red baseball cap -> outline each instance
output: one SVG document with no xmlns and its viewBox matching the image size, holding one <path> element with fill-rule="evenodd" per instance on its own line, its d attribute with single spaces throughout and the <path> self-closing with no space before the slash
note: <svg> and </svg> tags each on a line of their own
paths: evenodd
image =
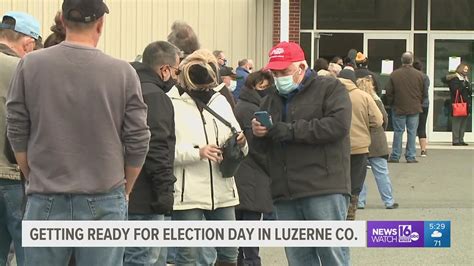
<svg viewBox="0 0 474 266">
<path fill-rule="evenodd" d="M 285 69 L 289 66 L 294 62 L 304 61 L 305 57 L 304 53 L 301 47 L 297 43 L 291 42 L 285 42 L 280 43 L 272 48 L 269 53 L 269 62 L 265 68 L 272 70 L 281 70 Z"/>
</svg>

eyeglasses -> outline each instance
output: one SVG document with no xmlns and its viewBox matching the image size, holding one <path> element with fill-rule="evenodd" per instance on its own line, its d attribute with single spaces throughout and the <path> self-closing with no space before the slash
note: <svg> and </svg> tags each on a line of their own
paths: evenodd
<svg viewBox="0 0 474 266">
<path fill-rule="evenodd" d="M 174 70 L 175 70 L 175 75 L 178 76 L 181 72 L 182 71 L 178 68 L 170 65 L 163 65 L 165 66 L 161 66 L 163 67 L 167 66 L 168 67 Z"/>
</svg>

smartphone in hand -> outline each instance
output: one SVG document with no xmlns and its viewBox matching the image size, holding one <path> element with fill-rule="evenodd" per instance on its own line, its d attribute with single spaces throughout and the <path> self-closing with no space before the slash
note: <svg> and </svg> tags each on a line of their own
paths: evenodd
<svg viewBox="0 0 474 266">
<path fill-rule="evenodd" d="M 258 111 L 254 113 L 254 115 L 257 121 L 268 129 L 272 127 L 273 125 L 271 117 L 267 111 Z"/>
</svg>

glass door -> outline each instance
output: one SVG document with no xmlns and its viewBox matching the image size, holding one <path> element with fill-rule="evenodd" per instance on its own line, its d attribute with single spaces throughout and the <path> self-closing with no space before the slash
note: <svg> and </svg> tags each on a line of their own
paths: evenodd
<svg viewBox="0 0 474 266">
<path fill-rule="evenodd" d="M 401 66 L 401 56 L 404 52 L 412 49 L 412 45 L 410 37 L 410 34 L 406 33 L 391 34 L 383 33 L 366 33 L 364 36 L 364 54 L 368 57 L 369 61 L 368 67 L 372 72 L 376 73 L 376 77 L 381 90 L 381 97 L 383 101 L 385 98 L 385 87 L 389 79 L 390 73 Z M 386 105 L 386 109 L 389 116 L 389 121 L 387 131 L 387 137 L 389 142 L 391 142 L 393 138 L 393 129 L 391 121 L 391 113 L 390 108 Z M 404 134 L 404 138 L 406 138 L 406 134 Z"/>
<path fill-rule="evenodd" d="M 434 60 L 429 65 L 428 74 L 433 85 L 433 90 L 430 94 L 430 102 L 429 125 L 432 130 L 430 137 L 430 141 L 448 142 L 452 142 L 451 127 L 451 103 L 448 85 L 442 79 L 454 68 L 458 65 L 460 61 L 469 65 L 470 69 L 469 78 L 472 86 L 474 75 L 472 69 L 474 65 L 474 37 L 472 33 L 432 33 L 429 39 L 429 59 Z M 469 120 L 465 136 L 465 141 L 470 142 L 474 142 L 473 123 L 473 118 L 471 114 L 471 119 Z"/>
</svg>

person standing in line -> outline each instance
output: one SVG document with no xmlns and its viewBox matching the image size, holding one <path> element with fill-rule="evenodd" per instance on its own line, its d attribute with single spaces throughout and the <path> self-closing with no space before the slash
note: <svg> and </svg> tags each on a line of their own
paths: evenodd
<svg viewBox="0 0 474 266">
<path fill-rule="evenodd" d="M 332 77 L 319 76 L 308 67 L 303 50 L 298 44 L 291 42 L 280 42 L 269 51 L 269 62 L 265 68 L 271 71 L 275 80 L 276 90 L 271 90 L 261 103 L 260 110 L 269 112 L 274 124 L 269 128 L 265 127 L 254 118 L 251 123 L 254 136 L 254 147 L 266 157 L 262 163 L 271 179 L 271 191 L 278 220 L 346 220 L 348 204 L 351 189 L 350 180 L 350 149 L 351 103 L 348 93 L 340 81 Z M 286 247 L 285 252 L 289 265 L 350 265 L 349 249 L 345 247 Z"/>
<path fill-rule="evenodd" d="M 58 44 L 65 40 L 66 36 L 65 30 L 63 25 L 61 21 L 61 12 L 57 12 L 54 19 L 54 24 L 49 28 L 52 32 L 45 40 L 44 44 L 44 48 L 47 48 Z"/>
<path fill-rule="evenodd" d="M 12 80 L 7 99 L 7 133 L 19 166 L 26 179 L 27 203 L 23 220 L 127 220 L 127 201 L 147 154 L 150 135 L 146 121 L 147 107 L 143 101 L 139 80 L 135 71 L 127 62 L 110 57 L 96 48 L 103 30 L 104 14 L 110 11 L 102 0 L 65 0 L 62 5 L 62 20 L 66 29 L 66 40 L 58 45 L 29 54 L 22 59 Z M 67 265 L 73 252 L 77 265 L 123 265 L 124 247 L 25 247 L 25 265 Z"/>
<path fill-rule="evenodd" d="M 241 91 L 239 100 L 234 111 L 237 119 L 249 143 L 249 154 L 241 164 L 235 176 L 237 188 L 239 195 L 240 203 L 236 208 L 236 220 L 254 220 L 259 221 L 262 217 L 262 213 L 270 213 L 273 209 L 273 204 L 270 189 L 270 178 L 263 168 L 259 163 L 263 158 L 256 159 L 264 155 L 254 149 L 252 144 L 253 136 L 251 128 L 251 121 L 256 111 L 258 111 L 261 101 L 272 88 L 273 82 L 273 77 L 269 71 L 257 71 L 248 76 L 244 86 Z M 248 265 L 261 266 L 261 261 L 259 254 L 259 247 L 239 247 L 238 265 Z"/>
<path fill-rule="evenodd" d="M 181 60 L 200 48 L 200 44 L 197 36 L 193 29 L 190 25 L 185 22 L 181 21 L 174 21 L 171 27 L 171 31 L 167 37 L 168 42 L 172 43 L 182 51 L 182 53 L 180 56 L 180 60 Z"/>
<path fill-rule="evenodd" d="M 5 104 L 10 81 L 14 74 L 21 57 L 34 50 L 34 46 L 35 41 L 40 39 L 40 26 L 36 19 L 30 15 L 22 12 L 10 12 L 4 13 L 0 26 L 0 93 L 1 100 L 0 117 L 0 125 L 2 136 L 0 139 L 0 153 L 0 265 L 6 265 L 8 262 L 8 256 L 12 242 L 13 244 L 17 265 L 24 265 L 24 250 L 22 246 L 21 232 L 22 228 L 21 224 L 23 213 L 22 207 L 24 200 L 24 192 L 19 170 L 5 134 L 6 130 L 6 119 Z"/>
<path fill-rule="evenodd" d="M 233 177 L 224 178 L 219 169 L 219 163 L 223 160 L 220 148 L 232 134 L 231 129 L 205 109 L 203 105 L 207 106 L 226 120 L 239 132 L 240 127 L 226 98 L 214 90 L 218 83 L 218 66 L 217 61 L 210 51 L 202 49 L 196 51 L 184 59 L 180 64 L 179 69 L 178 84 L 168 92 L 175 110 L 175 126 L 176 142 L 174 172 L 178 179 L 175 185 L 173 216 L 173 220 L 201 220 L 204 214 L 206 220 L 235 220 L 235 212 L 234 207 L 240 203 L 235 182 Z M 216 265 L 221 266 L 236 265 L 238 251 L 237 247 L 216 247 L 217 255 Z M 175 261 L 176 265 L 196 265 L 199 250 L 195 247 L 178 247 Z M 245 156 L 248 152 L 248 146 L 244 134 L 240 133 L 236 140 Z"/>
<path fill-rule="evenodd" d="M 347 220 L 355 220 L 359 195 L 362 189 L 365 179 L 367 171 L 367 165 L 369 149 L 371 142 L 370 130 L 374 128 L 382 126 L 383 122 L 383 116 L 372 97 L 364 91 L 359 89 L 356 84 L 352 81 L 355 77 L 354 71 L 351 76 L 342 75 L 339 79 L 346 88 L 348 90 L 352 105 L 352 112 L 350 136 L 351 150 L 350 164 L 351 180 L 351 200 L 347 216 Z"/>
<path fill-rule="evenodd" d="M 388 115 L 382 102 L 376 92 L 373 84 L 373 80 L 371 76 L 366 76 L 357 80 L 357 84 L 358 88 L 370 95 L 374 100 L 383 117 L 383 124 L 382 126 L 370 128 L 370 133 L 371 143 L 369 147 L 369 152 L 368 161 L 371 167 L 381 198 L 385 205 L 386 209 L 395 209 L 399 207 L 399 204 L 395 202 L 393 195 L 392 186 L 389 174 L 387 160 L 389 152 L 385 132 L 388 122 Z M 366 205 L 367 186 L 367 182 L 365 181 L 359 197 L 357 209 L 364 209 Z"/>
<path fill-rule="evenodd" d="M 236 69 L 236 80 L 237 82 L 235 90 L 232 91 L 236 102 L 239 98 L 240 93 L 241 89 L 244 85 L 247 78 L 250 73 L 252 73 L 254 67 L 253 60 L 251 59 L 243 59 L 238 62 L 238 66 Z"/>
<path fill-rule="evenodd" d="M 423 112 L 419 116 L 419 120 L 417 132 L 418 137 L 421 150 L 421 157 L 427 157 L 427 141 L 426 126 L 429 108 L 429 91 L 430 81 L 428 75 L 423 73 L 423 64 L 418 60 L 414 60 L 413 67 L 422 73 L 423 77 L 424 91 L 424 97 L 422 105 Z"/>
<path fill-rule="evenodd" d="M 343 59 L 341 57 L 337 56 L 336 56 L 332 58 L 330 62 L 331 63 L 333 63 L 339 65 L 341 68 L 341 70 L 344 66 Z"/>
<path fill-rule="evenodd" d="M 468 77 L 469 70 L 469 66 L 463 63 L 462 63 L 456 68 L 456 72 L 453 74 L 448 74 L 445 78 L 449 86 L 451 99 L 451 104 L 456 102 L 456 94 L 460 94 L 458 102 L 462 96 L 463 101 L 467 103 L 467 116 L 458 117 L 452 116 L 452 146 L 465 146 L 469 145 L 464 141 L 464 136 L 467 126 L 470 115 L 472 112 L 472 87 Z"/>
<path fill-rule="evenodd" d="M 171 101 L 165 93 L 176 84 L 180 50 L 171 43 L 164 41 L 157 41 L 149 44 L 143 51 L 143 63 L 137 62 L 130 63 L 136 71 L 140 79 L 144 102 L 148 105 L 147 121 L 151 134 L 149 149 L 143 168 L 138 177 L 130 197 L 128 211 L 128 220 L 164 220 L 164 214 L 171 214 L 173 207 L 174 184 L 176 180 L 173 171 L 175 142 L 174 111 Z M 124 265 L 128 266 L 137 265 L 154 265 L 158 260 L 160 252 L 160 247 L 125 247 Z"/>
<path fill-rule="evenodd" d="M 180 62 L 188 56 L 200 48 L 200 44 L 198 38 L 193 29 L 189 24 L 181 21 L 175 21 L 171 27 L 171 31 L 168 36 L 168 41 L 178 47 L 182 52 L 180 58 Z M 196 262 L 197 266 L 207 266 L 215 263 L 217 255 L 215 249 L 211 247 L 199 247 L 198 258 Z M 176 248 L 172 247 L 166 248 L 162 247 L 159 261 L 160 265 L 155 266 L 167 266 L 163 262 L 165 261 L 164 257 L 167 257 L 166 261 L 173 262 L 169 264 L 174 264 L 174 260 L 176 252 Z M 232 94 L 226 85 L 221 84 L 213 89 L 225 96 L 232 108 L 236 105 Z M 220 67 L 220 70 L 226 71 L 228 67 Z M 165 256 L 165 251 L 169 254 Z M 204 214 L 202 219 L 205 219 Z"/>
<path fill-rule="evenodd" d="M 359 52 L 358 52 L 355 59 L 356 67 L 355 71 L 355 75 L 357 79 L 365 77 L 370 75 L 371 76 L 374 83 L 374 89 L 377 94 L 380 95 L 381 93 L 378 83 L 378 76 L 373 72 L 368 69 L 368 66 L 369 60 L 363 53 Z"/>
<path fill-rule="evenodd" d="M 236 84 L 236 80 L 235 82 L 236 75 L 233 71 L 231 67 L 224 66 L 219 69 L 219 78 L 222 82 L 221 84 L 217 86 L 214 90 L 219 92 L 226 97 L 227 100 L 231 106 L 232 109 L 234 109 L 236 104 L 232 91 L 235 90 Z"/>
<path fill-rule="evenodd" d="M 327 60 L 323 58 L 319 58 L 315 60 L 314 65 L 314 69 L 318 75 L 325 76 L 331 74 L 331 73 L 329 70 L 329 64 Z"/>
<path fill-rule="evenodd" d="M 419 114 L 423 112 L 422 105 L 425 94 L 423 76 L 421 72 L 413 68 L 413 54 L 410 52 L 404 52 L 401 58 L 402 66 L 390 74 L 390 78 L 386 88 L 386 96 L 387 104 L 391 107 L 393 130 L 394 128 L 392 151 L 388 161 L 390 163 L 398 163 L 402 152 L 402 139 L 406 127 L 407 135 L 407 139 L 405 157 L 407 163 L 419 163 L 416 159 L 416 136 L 419 119 Z"/>
<path fill-rule="evenodd" d="M 213 50 L 213 54 L 217 60 L 219 67 L 219 68 L 227 66 L 228 60 L 227 60 L 225 55 L 223 51 L 219 50 L 215 50 L 214 52 Z"/>
</svg>

